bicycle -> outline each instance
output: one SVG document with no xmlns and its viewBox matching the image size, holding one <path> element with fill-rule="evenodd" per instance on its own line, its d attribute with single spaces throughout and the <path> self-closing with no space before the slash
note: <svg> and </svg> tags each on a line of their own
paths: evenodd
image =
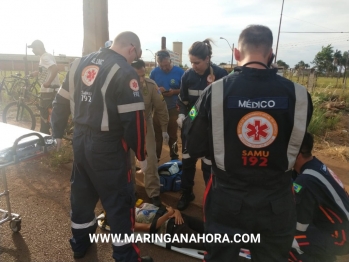
<svg viewBox="0 0 349 262">
<path fill-rule="evenodd" d="M 50 123 L 51 112 L 52 110 L 50 105 L 44 107 L 39 105 L 40 104 L 36 101 L 33 105 L 38 109 L 39 113 L 34 113 L 32 109 L 26 103 L 28 96 L 35 96 L 36 100 L 45 101 L 42 97 L 29 92 L 30 89 L 25 86 L 23 86 L 20 91 L 20 95 L 18 101 L 11 102 L 7 104 L 3 111 L 2 118 L 3 122 L 14 125 L 33 130 L 35 130 L 36 124 L 36 116 L 41 118 L 45 124 Z M 72 137 L 74 125 L 70 116 L 64 132 L 63 138 L 72 141 Z M 47 99 L 53 101 L 58 88 L 55 88 L 51 98 Z M 43 118 L 43 110 L 48 113 L 47 119 Z"/>
<path fill-rule="evenodd" d="M 23 78 L 20 76 L 18 76 L 16 75 L 11 77 L 18 79 L 18 82 L 14 85 L 12 89 L 14 89 L 14 93 L 18 93 L 19 94 L 22 87 L 25 86 L 27 90 L 28 93 L 32 95 L 30 95 L 25 97 L 28 104 L 31 104 L 36 102 L 38 98 L 38 94 L 41 87 L 37 76 L 35 79 L 32 83 L 30 83 L 29 78 L 31 78 L 31 76 L 29 75 Z M 19 99 L 18 98 L 14 100 L 16 101 Z"/>
<path fill-rule="evenodd" d="M 15 74 L 8 77 L 5 76 L 2 80 L 0 86 L 0 91 L 4 90 L 5 92 L 6 90 L 7 95 L 15 101 L 17 101 L 19 96 L 18 92 L 16 92 L 18 88 L 14 88 L 20 84 L 25 84 L 25 82 L 21 81 L 21 74 L 19 73 Z"/>
</svg>

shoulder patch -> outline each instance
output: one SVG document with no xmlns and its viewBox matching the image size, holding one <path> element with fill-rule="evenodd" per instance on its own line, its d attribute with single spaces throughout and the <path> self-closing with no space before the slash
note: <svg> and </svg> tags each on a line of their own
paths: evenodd
<svg viewBox="0 0 349 262">
<path fill-rule="evenodd" d="M 297 193 L 299 193 L 302 188 L 302 186 L 296 183 L 293 183 L 294 191 Z"/>
<path fill-rule="evenodd" d="M 193 106 L 189 113 L 189 117 L 193 120 L 196 118 L 197 114 L 198 114 L 196 109 L 195 106 Z"/>
<path fill-rule="evenodd" d="M 328 168 L 328 170 L 331 175 L 334 179 L 340 186 L 341 187 L 344 189 L 345 188 L 342 182 L 338 177 L 332 170 Z"/>
<path fill-rule="evenodd" d="M 214 82 L 215 80 L 215 75 L 209 75 L 208 74 L 207 79 L 208 84 L 210 84 Z"/>
<path fill-rule="evenodd" d="M 129 84 L 131 89 L 134 91 L 138 91 L 139 89 L 138 81 L 136 79 L 132 79 Z"/>
<path fill-rule="evenodd" d="M 81 78 L 84 84 L 88 86 L 91 86 L 94 82 L 97 76 L 99 69 L 99 67 L 95 65 L 91 65 L 86 67 L 82 70 Z"/>
<path fill-rule="evenodd" d="M 157 88 L 157 92 L 160 97 L 161 97 L 162 101 L 165 101 L 161 91 L 160 88 Z"/>
</svg>

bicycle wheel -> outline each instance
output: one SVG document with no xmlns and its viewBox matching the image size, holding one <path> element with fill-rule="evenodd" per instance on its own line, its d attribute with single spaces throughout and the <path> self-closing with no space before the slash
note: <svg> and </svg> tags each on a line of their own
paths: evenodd
<svg viewBox="0 0 349 262">
<path fill-rule="evenodd" d="M 25 86 L 25 82 L 23 81 L 17 81 L 15 82 L 14 82 L 9 90 L 9 93 L 12 98 L 14 101 L 18 101 L 19 97 L 21 93 L 21 88 Z"/>
<path fill-rule="evenodd" d="M 36 125 L 36 120 L 34 115 L 32 111 L 27 105 L 23 104 L 18 104 L 18 102 L 11 102 L 5 107 L 3 111 L 2 118 L 3 122 L 6 123 L 29 129 L 34 130 Z"/>
</svg>

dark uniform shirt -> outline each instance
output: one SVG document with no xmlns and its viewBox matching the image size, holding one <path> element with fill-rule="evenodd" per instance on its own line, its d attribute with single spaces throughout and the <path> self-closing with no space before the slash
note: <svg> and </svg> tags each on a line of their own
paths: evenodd
<svg viewBox="0 0 349 262">
<path fill-rule="evenodd" d="M 343 228 L 349 235 L 349 198 L 342 183 L 333 171 L 315 157 L 313 159 L 304 164 L 299 175 L 294 182 L 294 189 L 296 197 L 297 209 L 297 229 L 300 231 L 305 231 L 309 225 L 314 225 L 321 230 L 328 231 L 330 235 L 336 231 L 340 238 L 341 237 Z"/>
<path fill-rule="evenodd" d="M 90 54 L 73 62 L 71 69 L 68 73 L 53 103 L 53 110 L 51 119 L 53 130 L 53 136 L 56 138 L 61 138 L 70 112 L 73 115 L 74 123 L 85 126 L 95 131 L 111 132 L 116 139 L 124 140 L 128 147 L 132 148 L 136 154 L 137 159 L 141 161 L 145 159 L 145 136 L 146 130 L 144 116 L 144 102 L 139 87 L 139 79 L 134 69 L 129 65 L 124 57 L 110 49 L 103 48 L 98 51 Z"/>
<path fill-rule="evenodd" d="M 214 75 L 213 79 L 210 75 L 210 67 L 205 71 L 203 75 L 200 75 L 195 72 L 193 68 L 189 69 L 183 74 L 181 82 L 180 93 L 178 96 L 178 103 L 180 110 L 180 114 L 187 115 L 189 111 L 196 102 L 199 97 L 202 93 L 205 88 L 214 81 L 216 81 L 227 75 L 227 71 L 221 68 L 214 64 L 210 64 L 213 70 L 213 75 Z"/>
<path fill-rule="evenodd" d="M 277 189 L 281 192 L 290 185 L 291 176 L 285 172 L 293 167 L 297 155 L 312 114 L 312 104 L 310 96 L 304 87 L 290 81 L 276 74 L 277 70 L 273 69 L 257 69 L 245 67 L 235 68 L 235 73 L 221 79 L 206 88 L 204 92 L 188 115 L 193 120 L 186 122 L 188 135 L 187 149 L 191 157 L 197 157 L 208 156 L 212 161 L 213 172 L 217 177 L 229 183 L 232 187 L 238 189 L 253 190 L 257 188 L 261 191 L 261 198 L 269 194 L 267 189 Z"/>
</svg>

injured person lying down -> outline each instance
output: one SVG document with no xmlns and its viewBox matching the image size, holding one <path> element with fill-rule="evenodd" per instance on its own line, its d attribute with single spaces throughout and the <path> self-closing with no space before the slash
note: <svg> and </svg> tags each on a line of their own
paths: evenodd
<svg viewBox="0 0 349 262">
<path fill-rule="evenodd" d="M 161 208 L 149 203 L 142 203 L 140 206 L 136 207 L 135 218 L 135 224 L 134 228 L 135 232 L 140 232 L 176 235 L 179 239 L 181 234 L 191 235 L 192 234 L 198 235 L 199 234 L 204 234 L 204 224 L 202 220 L 183 214 L 178 210 L 171 207 Z M 200 250 L 205 250 L 204 243 L 199 241 L 198 242 L 180 243 L 175 242 L 171 245 L 181 248 L 188 248 Z M 109 231 L 110 229 L 104 212 L 98 218 L 98 225 L 103 228 Z"/>
</svg>

